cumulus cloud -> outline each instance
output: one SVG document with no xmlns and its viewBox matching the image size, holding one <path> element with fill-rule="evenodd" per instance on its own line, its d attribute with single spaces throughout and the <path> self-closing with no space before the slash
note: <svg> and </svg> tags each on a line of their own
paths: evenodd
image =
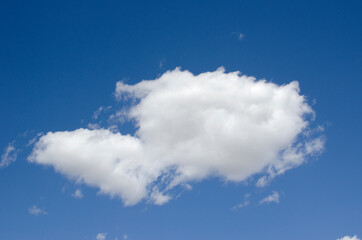
<svg viewBox="0 0 362 240">
<path fill-rule="evenodd" d="M 339 240 L 360 240 L 356 235 L 352 236 L 354 237 L 346 236 L 342 238 L 336 239 Z"/>
<path fill-rule="evenodd" d="M 80 199 L 83 198 L 83 194 L 81 190 L 80 189 L 76 189 L 74 193 L 73 192 L 72 197 Z"/>
<path fill-rule="evenodd" d="M 13 162 L 15 162 L 17 157 L 17 153 L 15 148 L 14 145 L 15 141 L 14 141 L 10 143 L 9 143 L 7 147 L 4 150 L 3 154 L 1 155 L 0 168 L 6 167 Z"/>
<path fill-rule="evenodd" d="M 96 237 L 96 240 L 105 240 L 106 238 L 107 233 L 98 233 Z"/>
<path fill-rule="evenodd" d="M 279 203 L 280 196 L 278 192 L 274 191 L 273 190 L 272 194 L 266 197 L 259 202 L 260 204 L 269 203 Z"/>
<path fill-rule="evenodd" d="M 266 174 L 259 185 L 267 184 L 274 177 L 305 162 L 309 156 L 313 156 L 322 151 L 324 147 L 324 139 L 304 134 L 309 129 L 310 122 L 315 114 L 299 91 L 299 84 L 295 81 L 281 86 L 264 80 L 257 80 L 253 77 L 243 76 L 238 72 L 225 73 L 223 68 L 197 75 L 177 69 L 165 73 L 155 80 L 145 80 L 133 85 L 117 82 L 115 95 L 124 105 L 119 114 L 125 120 L 134 123 L 136 132 L 132 134 L 123 134 L 113 129 L 79 129 L 72 131 L 50 132 L 41 137 L 35 145 L 28 160 L 35 163 L 54 166 L 55 170 L 74 180 L 99 188 L 101 193 L 121 198 L 125 205 L 133 205 L 144 199 L 160 205 L 171 200 L 170 190 L 177 186 L 181 186 L 210 177 L 217 177 L 224 181 L 241 182 L 256 174 Z"/>
<path fill-rule="evenodd" d="M 39 208 L 38 206 L 34 205 L 28 209 L 28 213 L 32 215 L 38 216 L 41 215 L 45 215 L 49 214 L 45 211 Z"/>
</svg>

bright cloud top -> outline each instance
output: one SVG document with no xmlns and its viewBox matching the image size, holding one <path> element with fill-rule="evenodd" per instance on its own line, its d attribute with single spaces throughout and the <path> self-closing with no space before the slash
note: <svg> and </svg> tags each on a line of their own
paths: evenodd
<svg viewBox="0 0 362 240">
<path fill-rule="evenodd" d="M 196 76 L 189 72 L 178 69 L 164 73 L 159 79 L 143 81 L 131 86 L 118 81 L 115 96 L 129 106 L 116 114 L 134 122 L 137 132 L 133 135 L 126 135 L 106 129 L 78 129 L 74 131 L 50 132 L 40 138 L 28 160 L 39 164 L 52 165 L 59 172 L 73 179 L 99 188 L 102 193 L 120 197 L 126 205 L 133 205 L 145 198 L 160 206 L 170 200 L 169 190 L 179 185 L 201 180 L 213 176 L 228 181 L 240 182 L 255 174 L 266 173 L 265 177 L 258 181 L 259 185 L 265 185 L 271 178 L 303 163 L 308 156 L 314 155 L 323 150 L 324 144 L 322 138 L 312 138 L 310 134 L 309 121 L 314 115 L 313 111 L 299 92 L 298 82 L 294 81 L 282 86 L 262 80 L 257 81 L 254 77 L 241 76 L 239 72 L 225 73 L 223 67 L 214 72 L 207 72 Z"/>
</svg>

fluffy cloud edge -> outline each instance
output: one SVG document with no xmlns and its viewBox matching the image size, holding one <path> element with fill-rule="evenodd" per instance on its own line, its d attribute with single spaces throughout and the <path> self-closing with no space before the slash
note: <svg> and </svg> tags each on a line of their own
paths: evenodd
<svg viewBox="0 0 362 240">
<path fill-rule="evenodd" d="M 255 174 L 268 173 L 257 181 L 257 186 L 265 186 L 276 176 L 305 162 L 308 157 L 320 154 L 324 149 L 325 138 L 320 136 L 316 137 L 305 136 L 310 123 L 305 116 L 315 114 L 306 102 L 304 96 L 299 94 L 299 84 L 295 81 L 281 86 L 262 80 L 256 81 L 254 77 L 241 76 L 239 72 L 226 73 L 222 67 L 215 71 L 196 75 L 178 68 L 164 74 L 155 80 L 142 81 L 134 85 L 128 85 L 121 82 L 117 82 L 115 97 L 130 105 L 114 114 L 133 121 L 137 130 L 135 135 L 123 135 L 118 132 L 98 127 L 92 130 L 87 129 L 59 132 L 50 132 L 41 137 L 36 143 L 28 160 L 40 164 L 51 165 L 59 172 L 76 181 L 100 188 L 100 192 L 121 198 L 125 205 L 133 205 L 144 199 L 148 199 L 156 205 L 161 205 L 173 198 L 167 192 L 176 186 L 203 179 L 210 176 L 220 177 L 228 181 L 241 182 Z M 232 135 L 235 130 L 243 130 L 250 139 L 259 147 L 265 142 L 270 156 L 264 156 L 258 151 L 248 151 L 251 146 L 237 134 Z M 252 156 L 247 160 L 243 160 L 245 164 L 235 158 L 240 152 Z M 260 137 L 264 130 L 272 140 L 265 141 Z M 244 152 L 238 151 L 234 141 L 240 141 Z M 262 162 L 255 165 L 251 161 L 255 159 Z M 175 150 L 167 152 L 168 148 L 173 146 Z M 180 126 L 185 128 L 180 131 L 175 130 Z M 181 116 L 190 116 L 185 121 Z M 240 102 L 236 104 L 228 98 Z M 66 161 L 67 157 L 75 161 Z M 227 119 L 227 126 L 222 122 Z M 200 128 L 206 131 L 199 133 Z M 223 161 L 217 158 L 218 153 Z M 216 100 L 209 99 L 212 95 Z M 247 170 L 242 170 L 243 164 Z M 238 120 L 246 122 L 241 124 Z"/>
</svg>

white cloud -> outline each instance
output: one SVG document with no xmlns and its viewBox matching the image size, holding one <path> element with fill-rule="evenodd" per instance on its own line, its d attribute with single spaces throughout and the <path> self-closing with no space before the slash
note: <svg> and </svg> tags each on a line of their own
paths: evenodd
<svg viewBox="0 0 362 240">
<path fill-rule="evenodd" d="M 162 204 L 169 202 L 167 201 L 171 200 L 171 196 L 163 194 L 163 193 L 156 189 L 156 190 L 154 189 L 151 194 L 150 197 L 151 200 L 154 204 L 159 205 L 164 205 Z"/>
<path fill-rule="evenodd" d="M 98 233 L 96 237 L 96 240 L 105 240 L 106 238 L 107 233 Z"/>
<path fill-rule="evenodd" d="M 15 162 L 17 157 L 17 153 L 15 148 L 14 145 L 15 141 L 14 141 L 10 143 L 9 143 L 7 147 L 4 150 L 3 154 L 1 155 L 0 168 L 6 167 L 13 162 Z"/>
<path fill-rule="evenodd" d="M 157 204 L 164 204 L 172 198 L 168 192 L 171 188 L 212 177 L 218 177 L 223 180 L 237 182 L 243 181 L 255 174 L 265 174 L 265 184 L 278 175 L 305 162 L 308 156 L 313 156 L 324 149 L 324 142 L 322 138 L 313 138 L 302 133 L 310 130 L 308 116 L 313 116 L 314 112 L 306 102 L 304 96 L 299 94 L 299 84 L 295 81 L 282 86 L 262 80 L 257 81 L 254 77 L 240 76 L 239 72 L 225 73 L 223 67 L 214 72 L 207 72 L 196 76 L 189 72 L 178 69 L 164 73 L 159 79 L 140 82 L 134 85 L 128 85 L 118 81 L 115 96 L 130 108 L 121 108 L 122 116 L 134 123 L 137 131 L 132 135 L 123 135 L 117 131 L 106 129 L 79 129 L 72 131 L 50 132 L 40 138 L 27 160 L 40 164 L 51 165 L 59 172 L 76 181 L 100 188 L 100 192 L 121 198 L 125 205 L 133 205 L 146 198 Z"/>
<path fill-rule="evenodd" d="M 32 215 L 38 216 L 41 215 L 45 215 L 49 214 L 45 211 L 39 208 L 38 206 L 34 205 L 28 209 L 28 213 Z"/>
<path fill-rule="evenodd" d="M 244 34 L 240 33 L 238 35 L 239 40 L 242 40 L 244 38 Z"/>
<path fill-rule="evenodd" d="M 267 203 L 279 203 L 280 197 L 279 193 L 275 191 L 272 191 L 274 192 L 270 195 L 266 197 L 259 202 L 260 204 Z"/>
<path fill-rule="evenodd" d="M 354 237 L 346 236 L 342 238 L 336 239 L 339 240 L 360 240 L 356 235 L 352 236 Z"/>
<path fill-rule="evenodd" d="M 124 240 L 128 239 L 128 235 L 126 234 L 124 234 L 123 237 Z"/>
<path fill-rule="evenodd" d="M 72 195 L 72 197 L 80 199 L 83 198 L 83 194 L 81 190 L 80 189 L 76 189 L 76 190 Z"/>
<path fill-rule="evenodd" d="M 240 203 L 239 204 L 234 206 L 233 208 L 232 206 L 232 210 L 235 210 L 248 206 L 250 203 L 249 199 L 251 195 L 249 194 L 245 194 L 244 197 L 244 201 Z"/>
</svg>

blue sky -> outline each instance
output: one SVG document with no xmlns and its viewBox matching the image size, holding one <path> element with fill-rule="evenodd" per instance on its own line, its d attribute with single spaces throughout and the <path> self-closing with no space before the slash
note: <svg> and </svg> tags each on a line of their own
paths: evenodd
<svg viewBox="0 0 362 240">
<path fill-rule="evenodd" d="M 362 32 L 362 1 L 151 1 L 57 1 L 16 1 L 1 1 L 0 75 L 1 131 L 0 146 L 3 150 L 0 168 L 0 239 L 266 239 L 337 239 L 347 236 L 362 236 L 361 148 Z M 236 110 L 230 115 L 207 115 L 195 125 L 214 131 L 212 136 L 228 136 L 215 139 L 215 145 L 206 145 L 203 138 L 193 146 L 217 146 L 215 152 L 234 160 L 215 158 L 215 165 L 210 164 L 209 154 L 191 158 L 191 153 L 204 153 L 196 147 L 187 155 L 165 146 L 169 138 L 181 144 L 181 134 L 196 134 L 185 121 L 196 113 L 188 107 L 199 107 L 200 99 L 215 99 L 206 90 L 220 89 L 219 103 L 226 109 L 236 109 L 240 106 L 249 107 L 244 101 L 238 102 L 239 93 L 253 92 L 256 83 L 245 76 L 267 80 L 260 84 L 262 106 L 274 113 L 281 111 L 288 115 L 286 122 L 278 121 L 264 133 L 257 122 L 261 115 L 246 115 L 247 125 L 226 121 L 222 116 L 240 116 Z M 99 177 L 90 172 L 88 162 L 75 166 L 83 155 L 101 169 L 105 160 L 101 156 L 108 154 L 125 159 L 126 163 L 137 163 L 146 182 L 146 193 L 133 193 L 134 189 L 144 190 L 141 180 L 130 185 L 106 176 L 105 171 Z M 79 144 L 86 134 L 100 136 L 116 146 L 86 145 Z M 286 145 L 301 154 L 299 163 L 273 162 L 283 158 Z M 127 120 L 111 117 L 133 107 L 141 106 L 134 119 Z M 200 89 L 199 98 L 184 98 L 178 88 Z M 268 152 L 281 154 L 264 164 L 252 165 L 259 161 L 267 161 Z M 149 119 L 157 121 L 164 129 L 146 127 Z M 315 118 L 305 109 L 297 113 L 292 110 L 308 106 L 314 110 Z M 270 181 L 262 187 L 255 185 L 263 175 Z M 149 162 L 159 164 L 161 170 L 150 171 Z M 182 180 L 170 188 L 178 170 Z M 61 147 L 69 143 L 76 148 L 72 153 Z M 277 93 L 289 100 L 273 101 Z M 322 141 L 310 151 L 308 147 L 315 140 Z M 135 146 L 143 150 L 122 154 Z M 133 97 L 146 89 L 150 95 Z M 31 152 L 39 149 L 33 160 L 28 160 Z M 138 84 L 141 80 L 149 80 L 149 87 Z M 237 79 L 234 85 L 228 87 L 223 83 Z M 295 80 L 299 82 L 300 92 L 291 84 Z M 187 114 L 178 116 L 176 109 L 183 109 Z M 236 84 L 250 82 L 250 89 Z M 301 118 L 309 127 L 301 127 L 304 123 L 292 120 Z M 178 89 L 170 98 L 165 97 L 174 89 Z M 137 122 L 142 131 L 135 135 Z M 47 132 L 57 132 L 53 139 Z M 189 176 L 188 167 L 196 170 Z M 293 137 L 280 137 L 285 132 Z M 213 127 L 201 124 L 204 120 Z M 135 142 L 132 146 L 121 142 Z M 240 135 L 235 129 L 244 129 Z M 138 138 L 147 140 L 138 144 Z M 280 126 L 278 134 L 272 133 Z M 189 156 L 191 162 L 183 162 Z M 162 158 L 171 163 L 160 162 Z M 273 146 L 280 140 L 280 146 Z M 247 135 L 245 143 L 241 141 Z"/>
</svg>

